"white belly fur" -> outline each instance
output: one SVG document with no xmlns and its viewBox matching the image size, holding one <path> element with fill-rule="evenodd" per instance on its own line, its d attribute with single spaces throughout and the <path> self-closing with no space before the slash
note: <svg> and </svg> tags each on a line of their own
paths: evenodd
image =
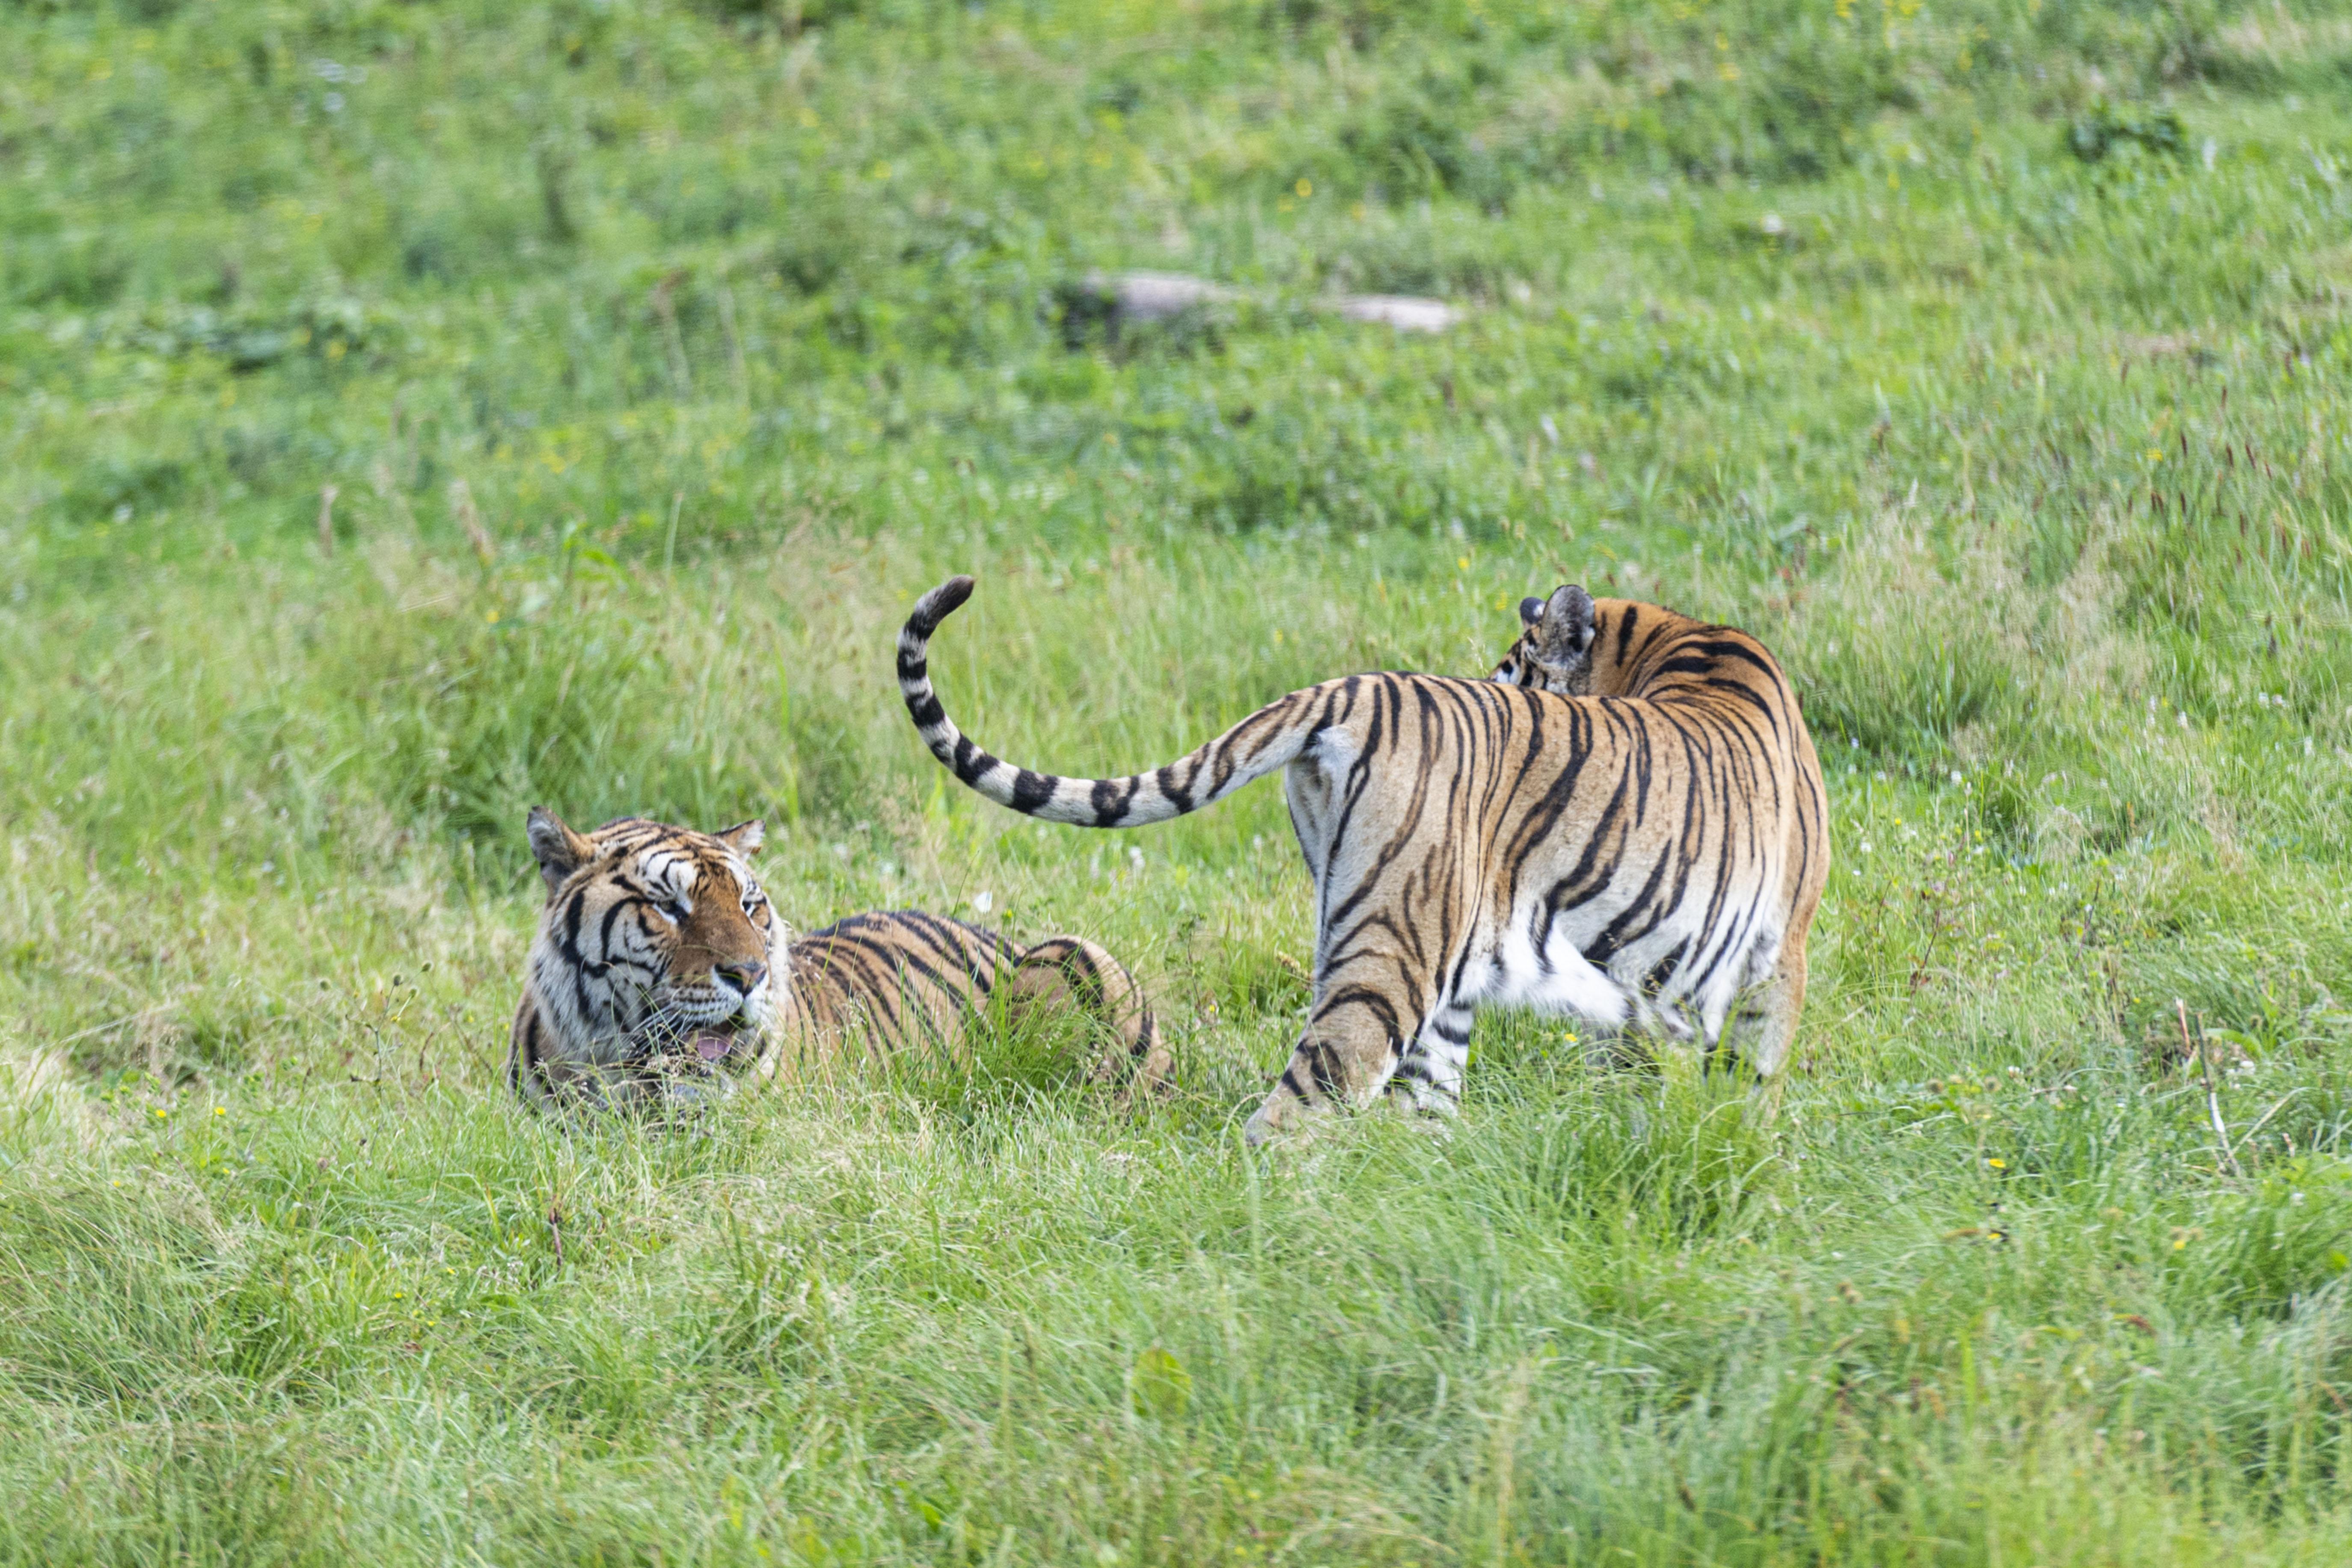
<svg viewBox="0 0 2352 1568">
<path fill-rule="evenodd" d="M 1516 1006 L 1577 1017 L 1602 1027 L 1632 1026 L 1665 1037 L 1688 1037 L 1696 1030 L 1711 1041 L 1718 1035 L 1738 991 L 1757 964 L 1759 947 L 1778 948 L 1777 936 L 1759 930 L 1742 934 L 1739 949 L 1717 963 L 1704 990 L 1682 994 L 1669 976 L 1664 995 L 1654 1001 L 1640 989 L 1643 979 L 1680 943 L 1699 940 L 1696 919 L 1670 919 L 1655 931 L 1619 951 L 1605 970 L 1585 959 L 1581 951 L 1599 938 L 1622 906 L 1605 897 L 1553 921 L 1539 951 L 1528 933 L 1539 916 L 1532 904 L 1516 910 L 1509 928 L 1486 962 L 1471 965 L 1465 978 L 1482 977 L 1460 1000 L 1477 1005 Z M 1684 908 L 1695 912 L 1705 907 L 1704 896 L 1686 897 Z M 1686 952 L 1678 970 L 1695 966 L 1703 955 Z"/>
<path fill-rule="evenodd" d="M 1460 999 L 1479 1005 L 1526 1006 L 1542 1012 L 1572 1015 L 1600 1025 L 1617 1026 L 1632 1017 L 1634 998 L 1606 972 L 1586 961 L 1575 943 L 1556 921 L 1540 953 L 1528 934 L 1529 919 L 1524 913 L 1515 920 L 1486 964 L 1471 966 L 1464 991 L 1473 992 L 1473 976 L 1485 976 L 1473 994 Z"/>
</svg>

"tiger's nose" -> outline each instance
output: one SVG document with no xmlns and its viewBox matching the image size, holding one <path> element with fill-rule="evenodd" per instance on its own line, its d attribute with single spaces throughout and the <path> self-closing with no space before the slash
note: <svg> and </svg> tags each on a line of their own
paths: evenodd
<svg viewBox="0 0 2352 1568">
<path fill-rule="evenodd" d="M 714 973 L 735 988 L 741 994 L 748 995 L 761 985 L 768 972 L 765 964 L 756 961 L 744 961 L 740 963 L 714 965 Z"/>
</svg>

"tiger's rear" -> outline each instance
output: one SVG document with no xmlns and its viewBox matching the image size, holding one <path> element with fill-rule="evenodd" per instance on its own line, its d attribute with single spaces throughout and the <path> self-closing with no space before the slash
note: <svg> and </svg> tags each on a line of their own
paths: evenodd
<svg viewBox="0 0 2352 1568">
<path fill-rule="evenodd" d="M 928 679 L 928 636 L 971 590 L 958 578 L 919 602 L 899 640 L 902 694 L 927 744 L 967 784 L 1016 811 L 1082 826 L 1124 826 L 1184 814 L 1279 768 L 1318 899 L 1314 1005 L 1292 1060 L 1250 1124 L 1255 1141 L 1311 1107 L 1361 1104 L 1394 1083 L 1433 1110 L 1456 1102 L 1475 1007 L 1529 1005 L 1738 1053 L 1768 1078 L 1785 1067 L 1803 993 L 1805 942 L 1828 870 L 1827 816 L 1818 763 L 1791 689 L 1767 650 L 1748 635 L 1631 601 L 1595 601 L 1573 586 L 1522 607 L 1528 633 L 1490 680 L 1379 673 L 1337 679 L 1279 699 L 1183 759 L 1126 779 L 1063 778 L 1003 763 L 971 742 L 947 717 Z"/>
</svg>

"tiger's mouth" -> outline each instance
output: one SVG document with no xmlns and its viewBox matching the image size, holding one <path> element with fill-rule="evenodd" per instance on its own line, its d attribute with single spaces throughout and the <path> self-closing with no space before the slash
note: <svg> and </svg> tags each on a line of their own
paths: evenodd
<svg viewBox="0 0 2352 1568">
<path fill-rule="evenodd" d="M 692 1032 L 687 1047 L 703 1064 L 715 1065 L 730 1055 L 744 1025 L 740 1016 L 716 1025 L 698 1026 Z"/>
<path fill-rule="evenodd" d="M 667 1016 L 656 1018 L 636 1036 L 635 1054 L 642 1063 L 665 1066 L 668 1070 L 704 1073 L 731 1068 L 759 1026 L 747 1006 L 721 1015 L 695 1016 L 697 1009 L 677 1008 Z"/>
</svg>

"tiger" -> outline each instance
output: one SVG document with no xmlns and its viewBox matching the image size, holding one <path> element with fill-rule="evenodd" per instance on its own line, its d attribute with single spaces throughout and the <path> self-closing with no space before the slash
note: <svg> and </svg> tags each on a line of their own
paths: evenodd
<svg viewBox="0 0 2352 1568">
<path fill-rule="evenodd" d="M 1507 1005 L 1575 1016 L 1604 1031 L 1700 1044 L 1704 1065 L 1746 1066 L 1777 1089 L 1803 1003 L 1806 941 L 1831 865 L 1822 773 L 1793 689 L 1769 652 L 1754 637 L 1644 602 L 1594 598 L 1576 584 L 1521 604 L 1522 637 L 1485 679 L 1382 671 L 1332 679 L 1276 700 L 1181 760 L 1125 778 L 1061 778 L 1001 761 L 960 732 L 929 679 L 927 645 L 941 622 L 971 596 L 972 579 L 958 575 L 921 596 L 898 635 L 897 665 L 903 700 L 923 742 L 962 783 L 1000 805 L 1045 820 L 1107 829 L 1156 823 L 1200 809 L 1281 767 L 1293 827 L 1313 881 L 1316 930 L 1309 1015 L 1291 1058 L 1244 1129 L 1253 1146 L 1320 1111 L 1363 1107 L 1394 1090 L 1439 1118 L 1457 1110 L 1475 1009 Z"/>
<path fill-rule="evenodd" d="M 526 828 L 546 892 L 510 1036 L 508 1083 L 520 1100 L 541 1109 L 691 1102 L 731 1092 L 739 1079 L 819 1079 L 868 1048 L 885 1058 L 917 1049 L 965 1053 L 973 1017 L 1001 998 L 1009 1023 L 1044 1006 L 1077 1006 L 1099 1023 L 1106 1045 L 1090 1075 L 1129 1102 L 1167 1084 L 1172 1058 L 1142 990 L 1128 969 L 1095 942 L 1059 935 L 1024 947 L 973 924 L 913 910 L 859 913 L 797 937 L 777 915 L 751 867 L 765 832 L 756 819 L 711 834 L 638 817 L 619 818 L 582 836 L 544 807 L 531 808 Z"/>
</svg>

